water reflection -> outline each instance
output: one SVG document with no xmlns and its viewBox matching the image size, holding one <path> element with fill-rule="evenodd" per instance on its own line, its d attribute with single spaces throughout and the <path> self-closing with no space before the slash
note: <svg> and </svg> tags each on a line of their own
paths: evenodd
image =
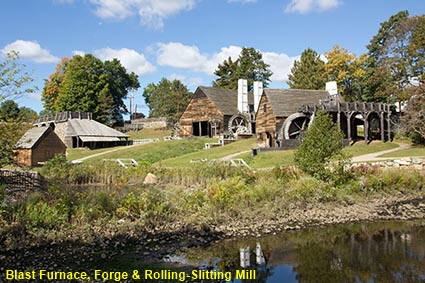
<svg viewBox="0 0 425 283">
<path fill-rule="evenodd" d="M 197 249 L 188 250 L 186 254 L 188 261 L 197 264 L 206 269 L 215 269 L 234 274 L 240 269 L 255 270 L 258 277 L 254 280 L 234 279 L 233 282 L 328 283 L 345 283 L 349 282 L 362 283 L 396 283 L 404 282 L 408 283 L 425 282 L 425 222 L 402 222 L 397 223 L 379 223 L 346 225 L 329 228 L 311 229 L 299 232 L 284 233 L 277 236 L 239 241 L 227 241 L 203 250 Z"/>
</svg>

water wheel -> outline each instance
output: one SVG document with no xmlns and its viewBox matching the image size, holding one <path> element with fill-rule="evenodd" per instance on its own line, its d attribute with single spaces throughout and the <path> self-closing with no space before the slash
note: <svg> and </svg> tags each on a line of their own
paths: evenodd
<svg viewBox="0 0 425 283">
<path fill-rule="evenodd" d="M 310 121 L 310 117 L 303 113 L 295 113 L 288 116 L 288 117 L 283 124 L 282 129 L 281 137 L 285 139 L 298 139 L 303 137 L 309 125 Z"/>
<path fill-rule="evenodd" d="M 247 134 L 251 133 L 250 126 L 250 124 L 248 118 L 241 114 L 236 114 L 238 115 L 234 115 L 230 118 L 228 126 L 228 130 L 231 134 L 235 135 L 236 134 Z"/>
</svg>

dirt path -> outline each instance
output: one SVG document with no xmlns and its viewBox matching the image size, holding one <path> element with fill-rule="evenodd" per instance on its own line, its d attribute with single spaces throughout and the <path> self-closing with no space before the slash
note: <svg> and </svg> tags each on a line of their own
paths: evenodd
<svg viewBox="0 0 425 283">
<path fill-rule="evenodd" d="M 80 163 L 88 159 L 92 158 L 113 152 L 126 149 L 137 146 L 143 145 L 145 144 L 136 144 L 134 145 L 126 146 L 124 147 L 116 148 L 106 151 L 98 153 L 97 153 L 81 158 L 70 161 L 73 163 Z"/>
<path fill-rule="evenodd" d="M 381 161 L 390 159 L 392 158 L 388 158 L 378 157 L 378 156 L 389 153 L 410 148 L 411 146 L 410 144 L 400 143 L 395 143 L 399 145 L 399 147 L 387 150 L 381 151 L 363 155 L 357 156 L 352 158 L 351 162 L 357 162 L 376 161 Z"/>
<path fill-rule="evenodd" d="M 225 161 L 227 161 L 233 159 L 235 157 L 245 153 L 251 152 L 251 150 L 247 150 L 243 151 L 231 154 L 221 158 L 220 160 Z"/>
</svg>

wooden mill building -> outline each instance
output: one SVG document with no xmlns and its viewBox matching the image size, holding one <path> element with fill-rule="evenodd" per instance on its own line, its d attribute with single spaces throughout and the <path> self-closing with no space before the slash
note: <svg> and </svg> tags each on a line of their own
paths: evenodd
<svg viewBox="0 0 425 283">
<path fill-rule="evenodd" d="M 238 114 L 245 112 L 246 117 L 242 117 L 244 125 L 250 132 L 255 130 L 255 125 L 247 125 L 247 123 L 253 123 L 255 120 L 247 116 L 254 113 L 254 96 L 252 92 L 248 92 L 246 87 L 244 93 L 245 101 L 243 112 L 238 103 L 238 91 L 220 88 L 200 86 L 196 90 L 189 103 L 179 120 L 179 133 L 180 137 L 199 136 L 217 137 L 225 133 L 230 131 L 229 125 Z M 235 124 L 239 121 L 235 120 Z"/>
<path fill-rule="evenodd" d="M 114 146 L 126 144 L 129 136 L 92 119 L 92 114 L 84 112 L 62 112 L 57 114 L 40 117 L 34 124 L 37 126 L 51 126 L 59 137 L 67 147 L 72 148 L 88 147 L 89 148 L 98 148 Z"/>
<path fill-rule="evenodd" d="M 14 147 L 15 157 L 15 161 L 18 165 L 30 167 L 38 166 L 47 161 L 56 155 L 60 154 L 65 155 L 66 153 L 66 146 L 56 134 L 52 128 L 48 126 L 42 127 L 35 127 L 28 130 L 21 138 Z"/>
<path fill-rule="evenodd" d="M 325 90 L 282 89 L 264 89 L 261 97 L 256 115 L 256 129 L 257 143 L 262 147 L 273 147 L 277 146 L 280 139 L 294 139 L 298 137 L 303 126 L 306 127 L 304 119 L 296 119 L 300 117 L 298 113 L 302 106 L 308 104 L 317 103 L 328 98 L 329 96 L 329 92 Z M 287 127 L 286 131 L 288 134 L 285 138 L 285 127 Z"/>
</svg>

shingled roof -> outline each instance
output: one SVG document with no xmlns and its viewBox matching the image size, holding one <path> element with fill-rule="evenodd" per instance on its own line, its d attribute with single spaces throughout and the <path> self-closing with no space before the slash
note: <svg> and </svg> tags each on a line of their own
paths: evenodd
<svg viewBox="0 0 425 283">
<path fill-rule="evenodd" d="M 107 126 L 94 120 L 90 119 L 68 119 L 68 126 L 66 134 L 68 136 L 78 136 L 83 137 L 81 136 L 96 137 L 110 137 L 125 138 L 129 136 L 125 134 Z"/>
<path fill-rule="evenodd" d="M 270 103 L 272 109 L 276 117 L 286 117 L 296 112 L 298 112 L 301 107 L 306 104 L 310 104 L 319 103 L 320 100 L 324 100 L 329 97 L 329 93 L 325 90 L 315 90 L 293 89 L 264 89 L 263 95 L 266 95 Z"/>
<path fill-rule="evenodd" d="M 50 128 L 51 127 L 44 126 L 46 127 L 35 127 L 28 130 L 19 140 L 16 144 L 14 148 L 17 149 L 32 149 L 36 144 Z"/>
<path fill-rule="evenodd" d="M 231 90 L 222 88 L 210 87 L 200 86 L 196 91 L 202 91 L 217 107 L 224 115 L 233 115 L 238 113 L 237 103 L 238 95 L 238 90 Z M 253 106 L 253 93 L 249 91 L 248 96 L 248 104 Z"/>
</svg>

